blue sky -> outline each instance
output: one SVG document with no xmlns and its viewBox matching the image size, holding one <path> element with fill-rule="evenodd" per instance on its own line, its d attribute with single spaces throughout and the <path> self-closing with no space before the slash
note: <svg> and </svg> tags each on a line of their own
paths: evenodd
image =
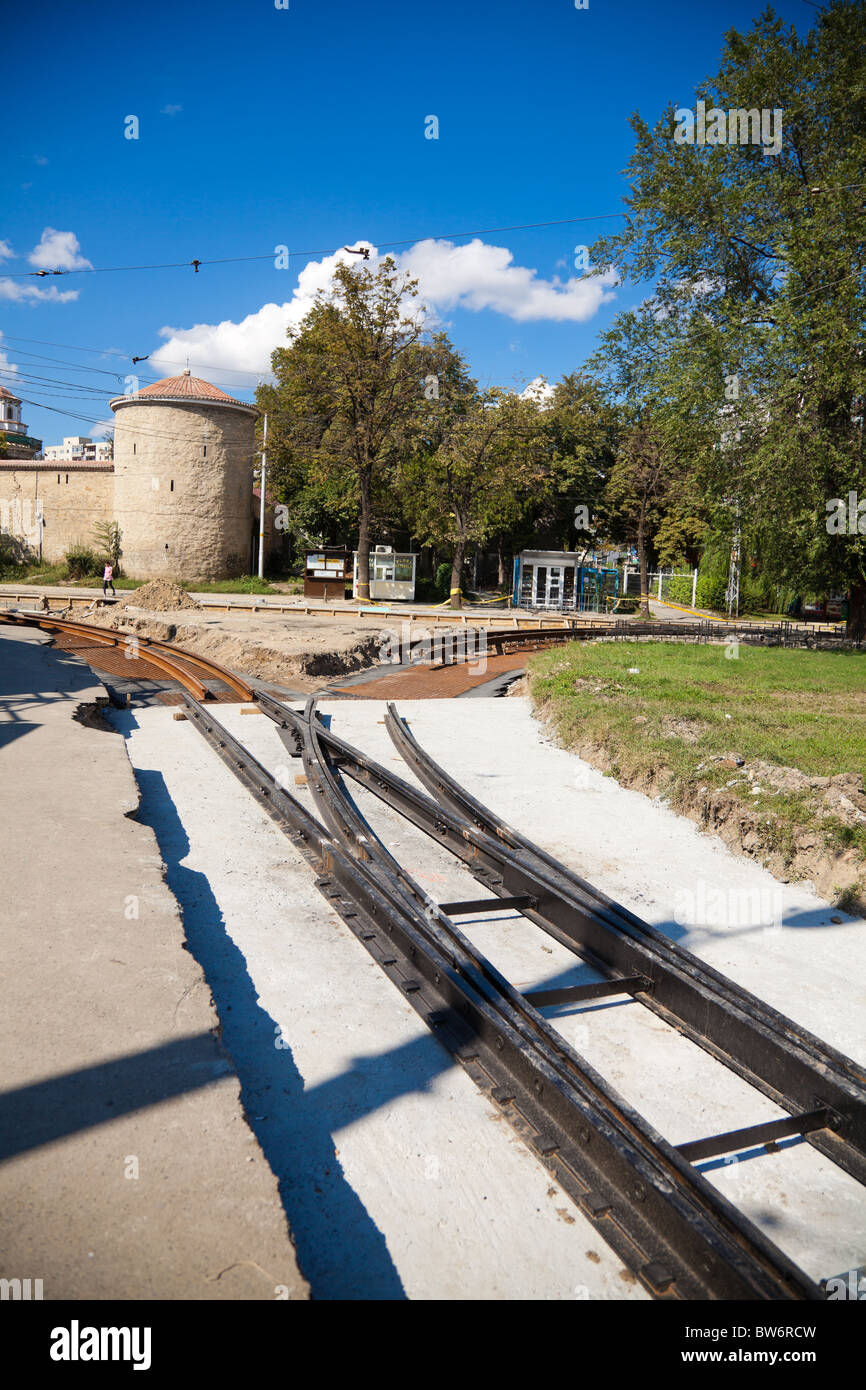
<svg viewBox="0 0 866 1390">
<path fill-rule="evenodd" d="M 23 413 L 32 433 L 50 443 L 70 433 L 96 434 L 136 355 L 154 355 L 138 367 L 142 382 L 181 370 L 188 354 L 192 371 L 247 397 L 291 319 L 300 317 L 341 246 L 407 240 L 397 251 L 480 381 L 513 387 L 544 374 L 551 382 L 581 365 L 616 312 L 642 296 L 634 286 L 587 293 L 575 285 L 574 248 L 619 225 L 616 219 L 430 243 L 461 231 L 617 212 L 633 141 L 627 118 L 634 109 L 653 121 L 669 100 L 690 106 L 695 84 L 716 70 L 726 29 L 748 29 L 762 5 L 756 0 L 697 5 L 691 0 L 594 0 L 578 12 L 572 0 L 350 3 L 346 0 L 291 0 L 284 11 L 268 0 L 221 0 L 140 6 L 47 0 L 4 13 L 3 154 L 6 196 L 0 235 L 0 379 L 30 401 Z M 107 267 L 259 255 L 266 259 L 205 267 L 9 279 L 37 264 Z M 775 10 L 803 32 L 815 20 L 814 8 L 792 0 Z M 289 269 L 275 269 L 274 249 L 284 244 L 294 253 Z M 48 381 L 15 385 L 7 364 Z M 123 138 L 128 115 L 139 118 L 139 139 Z M 425 139 L 425 117 L 438 117 L 439 139 Z"/>
</svg>

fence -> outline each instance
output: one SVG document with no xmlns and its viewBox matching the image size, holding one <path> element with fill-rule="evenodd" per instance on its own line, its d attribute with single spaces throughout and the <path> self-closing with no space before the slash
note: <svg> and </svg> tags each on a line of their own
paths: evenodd
<svg viewBox="0 0 866 1390">
<path fill-rule="evenodd" d="M 667 601 L 695 607 L 698 571 L 696 569 L 690 572 L 660 571 L 648 573 L 647 579 L 649 596 L 661 602 Z M 640 597 L 640 571 L 627 566 L 624 571 L 623 597 Z"/>
</svg>

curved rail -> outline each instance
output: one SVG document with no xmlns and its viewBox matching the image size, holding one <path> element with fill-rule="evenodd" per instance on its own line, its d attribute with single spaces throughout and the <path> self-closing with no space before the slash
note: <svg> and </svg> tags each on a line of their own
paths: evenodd
<svg viewBox="0 0 866 1390">
<path fill-rule="evenodd" d="M 484 912 L 501 905 L 519 906 L 521 913 L 607 978 L 603 985 L 557 992 L 564 998 L 543 1000 L 551 1004 L 596 988 L 601 995 L 630 994 L 797 1119 L 779 1121 L 779 1134 L 766 1134 L 759 1142 L 796 1132 L 860 1182 L 866 1182 L 866 1077 L 865 1070 L 600 893 L 522 837 L 514 849 L 484 830 L 484 808 L 477 802 L 474 820 L 428 797 L 323 727 L 316 735 L 341 769 L 459 858 L 494 897 L 446 908 Z M 425 769 L 421 751 L 401 725 L 395 731 L 393 711 L 389 728 L 400 752 L 433 791 L 446 774 Z M 301 751 L 296 716 L 270 697 L 261 694 L 258 704 L 277 724 L 290 752 Z M 733 1151 L 735 1142 L 714 1152 Z"/>
<path fill-rule="evenodd" d="M 366 866 L 398 916 L 408 917 L 423 940 L 423 951 L 450 962 L 449 981 L 461 992 L 463 1017 L 472 1021 L 479 1049 L 484 1045 L 507 1066 L 509 1079 L 492 1092 L 518 1129 L 528 1121 L 532 1127 L 532 1141 L 566 1189 L 601 1224 L 600 1231 L 656 1296 L 681 1297 L 816 1298 L 818 1288 L 702 1177 L 682 1155 L 645 1122 L 469 941 L 389 853 L 347 793 L 339 775 L 345 744 L 332 763 L 326 750 L 331 737 L 314 716 L 315 700 L 310 700 L 303 716 L 285 708 L 285 724 L 301 756 L 318 809 L 345 851 Z"/>
<path fill-rule="evenodd" d="M 255 698 L 252 688 L 241 678 L 212 660 L 200 656 L 174 644 L 154 639 L 148 639 L 91 624 L 53 617 L 49 614 L 29 614 L 18 611 L 0 611 L 0 622 L 26 626 L 35 626 L 48 631 L 55 630 L 88 639 L 100 644 L 130 650 L 139 658 L 148 662 L 180 684 L 197 700 L 211 699 L 211 693 L 194 673 L 185 669 L 181 662 L 203 671 L 209 678 L 222 681 L 245 701 L 252 702 Z"/>
</svg>

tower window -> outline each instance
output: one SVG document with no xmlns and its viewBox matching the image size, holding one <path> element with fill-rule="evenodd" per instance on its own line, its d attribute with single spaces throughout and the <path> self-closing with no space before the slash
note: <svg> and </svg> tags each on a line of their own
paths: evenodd
<svg viewBox="0 0 866 1390">
<path fill-rule="evenodd" d="M 207 456 L 207 446 L 203 444 L 203 457 L 206 458 Z"/>
<path fill-rule="evenodd" d="M 133 454 L 135 455 L 137 450 L 137 446 L 135 442 L 133 444 Z"/>
<path fill-rule="evenodd" d="M 57 477 L 57 482 L 59 486 L 61 479 L 61 478 L 60 474 L 58 474 Z"/>
<path fill-rule="evenodd" d="M 69 481 L 69 477 L 68 472 L 65 476 L 65 482 L 68 486 Z"/>
<path fill-rule="evenodd" d="M 173 478 L 170 482 L 170 491 L 173 492 L 174 490 L 174 482 Z"/>
</svg>

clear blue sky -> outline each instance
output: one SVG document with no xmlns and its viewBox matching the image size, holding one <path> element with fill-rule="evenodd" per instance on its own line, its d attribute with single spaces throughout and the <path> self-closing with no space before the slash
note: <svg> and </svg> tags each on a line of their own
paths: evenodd
<svg viewBox="0 0 866 1390">
<path fill-rule="evenodd" d="M 3 160 L 6 197 L 0 232 L 0 351 L 22 371 L 57 383 L 20 386 L 30 431 L 47 442 L 95 428 L 60 409 L 105 421 L 108 398 L 124 388 L 85 367 L 126 375 L 130 361 L 71 349 L 94 348 L 141 356 L 161 347 L 160 330 L 235 323 L 292 297 L 305 257 L 278 271 L 270 259 L 221 266 L 15 280 L 48 227 L 78 240 L 48 241 L 69 261 L 76 253 L 97 268 L 272 253 L 276 245 L 315 253 L 314 262 L 363 237 L 376 245 L 512 224 L 616 212 L 621 207 L 622 173 L 632 149 L 631 111 L 654 120 L 669 100 L 692 105 L 695 84 L 716 70 L 725 30 L 749 28 L 761 5 L 752 0 L 700 5 L 691 0 L 592 0 L 583 12 L 569 0 L 441 0 L 435 3 L 292 0 L 286 11 L 267 0 L 131 5 L 45 0 L 4 10 Z M 481 381 L 509 386 L 544 374 L 551 382 L 581 365 L 615 312 L 640 296 L 625 286 L 582 322 L 550 311 L 573 269 L 574 246 L 618 225 L 614 220 L 484 236 L 486 248 L 508 248 L 517 277 L 482 246 L 475 263 L 431 267 L 434 291 L 455 273 L 457 300 L 436 305 L 441 320 Z M 187 346 L 193 370 L 245 393 L 279 339 L 271 320 L 256 320 L 236 357 L 232 330 L 202 330 Z M 784 0 L 776 12 L 805 31 L 817 13 L 802 0 Z M 22 288 L 79 294 L 66 302 L 16 299 Z M 140 139 L 124 139 L 126 116 L 139 117 Z M 439 140 L 424 139 L 425 116 L 439 119 Z M 68 382 L 96 386 L 102 394 L 78 398 Z M 25 353 L 53 356 L 80 367 L 38 361 Z M 141 363 L 142 380 L 168 373 Z M 208 370 L 216 354 L 226 371 Z"/>
</svg>

